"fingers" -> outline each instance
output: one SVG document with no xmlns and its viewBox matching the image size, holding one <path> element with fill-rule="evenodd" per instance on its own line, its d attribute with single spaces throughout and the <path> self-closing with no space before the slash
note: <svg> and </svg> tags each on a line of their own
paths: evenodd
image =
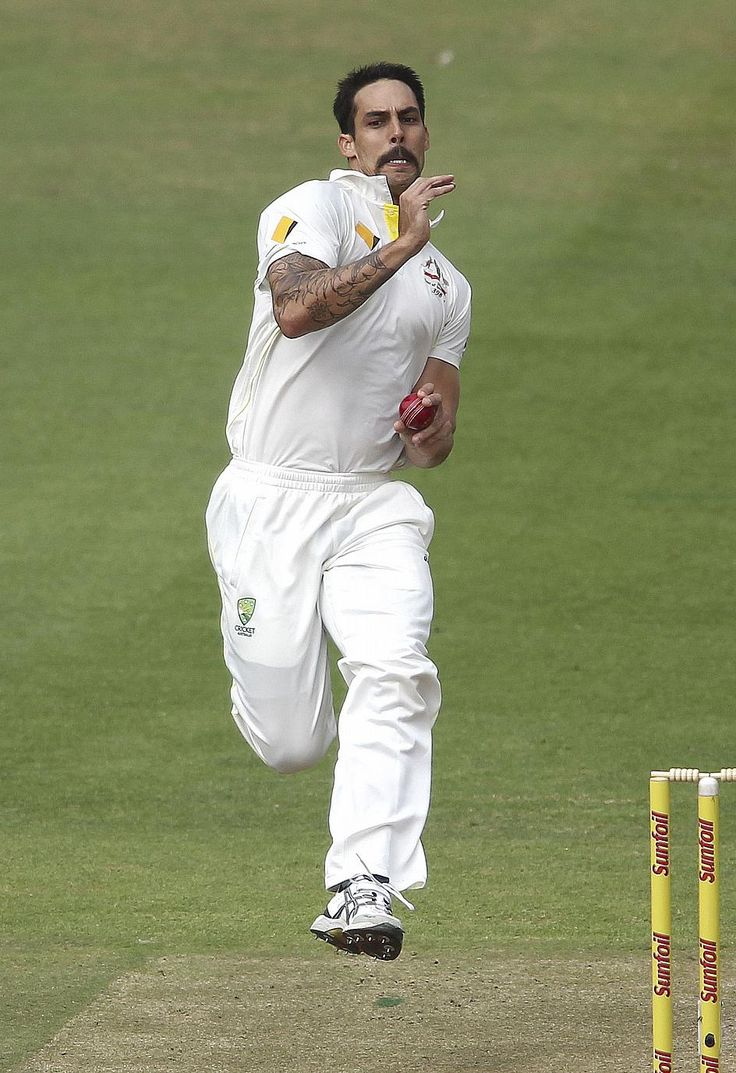
<svg viewBox="0 0 736 1073">
<path fill-rule="evenodd" d="M 456 186 L 454 174 L 428 177 L 421 177 L 414 181 L 401 196 L 400 201 L 408 196 L 415 195 L 421 198 L 423 202 L 428 203 L 435 198 L 454 191 Z"/>
<path fill-rule="evenodd" d="M 412 432 L 400 421 L 395 422 L 394 429 L 405 445 L 421 453 L 426 457 L 430 457 L 445 446 L 451 447 L 453 438 L 453 431 L 451 423 L 444 419 L 439 421 L 435 420 L 428 428 L 419 432 Z"/>
<path fill-rule="evenodd" d="M 441 407 L 441 395 L 437 393 L 423 394 L 424 389 L 420 389 L 417 393 L 427 400 L 427 404 L 436 407 L 432 422 L 424 429 L 418 431 L 410 429 L 400 419 L 394 422 L 394 429 L 405 443 L 418 447 L 424 446 L 426 441 L 434 439 L 440 435 L 444 435 L 446 429 L 452 429 Z"/>
<path fill-rule="evenodd" d="M 431 189 L 442 188 L 455 188 L 455 176 L 450 174 L 448 175 L 443 175 L 427 177 L 417 179 L 413 185 L 424 184 Z"/>
<path fill-rule="evenodd" d="M 416 393 L 423 399 L 428 399 L 430 405 L 437 406 L 442 402 L 442 396 L 439 392 L 435 392 L 433 383 L 428 382 L 415 389 Z"/>
<path fill-rule="evenodd" d="M 427 446 L 429 440 L 433 442 L 443 437 L 451 428 L 450 422 L 438 411 L 432 423 L 423 430 L 416 432 L 410 432 L 410 441 L 414 447 L 419 448 Z"/>
<path fill-rule="evenodd" d="M 456 186 L 454 175 L 448 175 L 446 176 L 439 176 L 433 177 L 428 180 L 430 185 L 431 196 L 434 198 L 448 193 L 454 191 Z"/>
</svg>

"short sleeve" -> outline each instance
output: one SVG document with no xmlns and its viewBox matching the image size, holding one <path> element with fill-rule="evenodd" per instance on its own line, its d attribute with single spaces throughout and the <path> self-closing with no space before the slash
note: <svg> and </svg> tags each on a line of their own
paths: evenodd
<svg viewBox="0 0 736 1073">
<path fill-rule="evenodd" d="M 257 285 L 262 284 L 271 265 L 283 256 L 298 253 L 320 260 L 333 269 L 338 265 L 343 233 L 340 192 L 334 189 L 334 184 L 320 181 L 310 181 L 279 197 L 261 215 L 258 232 L 258 253 L 259 257 Z"/>
<path fill-rule="evenodd" d="M 470 333 L 471 321 L 471 288 L 467 281 L 460 273 L 456 273 L 451 301 L 448 305 L 447 315 L 440 331 L 430 351 L 431 356 L 447 362 L 458 368 L 467 344 Z"/>
</svg>

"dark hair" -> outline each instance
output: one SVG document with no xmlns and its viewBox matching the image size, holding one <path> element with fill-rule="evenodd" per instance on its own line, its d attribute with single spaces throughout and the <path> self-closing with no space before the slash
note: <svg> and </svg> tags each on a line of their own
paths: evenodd
<svg viewBox="0 0 736 1073">
<path fill-rule="evenodd" d="M 422 121 L 425 117 L 425 97 L 423 84 L 414 70 L 404 65 L 385 62 L 379 62 L 351 70 L 339 83 L 333 106 L 333 112 L 342 133 L 355 135 L 355 96 L 360 89 L 379 80 L 386 79 L 404 82 L 413 92 L 416 98 Z"/>
</svg>

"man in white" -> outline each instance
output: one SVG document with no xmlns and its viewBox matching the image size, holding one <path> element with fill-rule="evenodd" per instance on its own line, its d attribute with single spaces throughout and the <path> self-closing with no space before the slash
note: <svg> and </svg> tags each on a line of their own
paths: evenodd
<svg viewBox="0 0 736 1073">
<path fill-rule="evenodd" d="M 380 63 L 351 72 L 339 85 L 334 108 L 340 128 L 338 144 L 349 170 L 332 172 L 328 181 L 310 181 L 281 196 L 262 213 L 258 235 L 259 262 L 253 318 L 244 361 L 232 393 L 227 432 L 233 458 L 213 489 L 206 516 L 210 554 L 220 583 L 225 661 L 232 676 L 232 714 L 244 738 L 263 761 L 281 772 L 295 772 L 317 762 L 340 733 L 329 819 L 332 842 L 325 865 L 326 888 L 334 894 L 310 930 L 339 949 L 389 960 L 399 955 L 404 934 L 390 899 L 427 881 L 421 835 L 430 803 L 431 731 L 441 703 L 437 672 L 426 651 L 432 616 L 432 590 L 427 553 L 434 516 L 414 487 L 389 475 L 401 466 L 433 467 L 451 452 L 459 397 L 459 366 L 470 328 L 470 288 L 464 278 L 430 242 L 430 205 L 456 188 L 453 175 L 421 177 L 428 143 L 423 86 L 414 72 L 403 65 Z M 427 429 L 414 433 L 397 418 L 398 402 L 415 388 L 434 417 Z M 348 687 L 338 726 L 333 710 L 326 643 L 328 633 L 342 655 L 338 665 Z"/>
</svg>

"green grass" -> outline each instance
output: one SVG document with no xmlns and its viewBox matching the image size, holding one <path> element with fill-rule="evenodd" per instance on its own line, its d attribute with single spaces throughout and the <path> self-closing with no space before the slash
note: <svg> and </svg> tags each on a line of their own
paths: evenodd
<svg viewBox="0 0 736 1073">
<path fill-rule="evenodd" d="M 205 555 L 202 515 L 209 488 L 226 458 L 223 416 L 248 326 L 256 212 L 280 190 L 338 164 L 330 109 L 332 85 L 348 66 L 375 57 L 376 26 L 390 26 L 397 47 L 380 50 L 415 64 L 427 81 L 433 170 L 455 169 L 459 185 L 437 239 L 475 285 L 475 315 L 456 451 L 446 468 L 415 476 L 439 520 L 432 554 L 438 601 L 433 651 L 441 669 L 446 703 L 437 731 L 434 804 L 427 835 L 432 880 L 412 921 L 411 942 L 425 951 L 497 945 L 609 951 L 644 949 L 646 931 L 646 772 L 652 765 L 733 763 L 734 630 L 733 175 L 733 11 L 725 0 L 601 4 L 600 0 L 463 5 L 355 3 L 334 26 L 334 7 L 324 2 L 127 4 L 4 0 L 0 234 L 3 308 L 2 690 L 0 770 L 3 924 L 1 1059 L 9 1070 L 113 976 L 153 952 L 228 951 L 320 955 L 303 932 L 319 902 L 331 764 L 290 780 L 259 767 L 229 723 L 215 584 Z M 679 792 L 678 859 L 689 867 L 692 804 Z M 733 812 L 724 793 L 724 854 L 731 873 L 736 859 Z M 682 928 L 692 919 L 692 891 L 678 878 Z M 726 922 L 736 905 L 731 882 L 724 888 Z"/>
</svg>

